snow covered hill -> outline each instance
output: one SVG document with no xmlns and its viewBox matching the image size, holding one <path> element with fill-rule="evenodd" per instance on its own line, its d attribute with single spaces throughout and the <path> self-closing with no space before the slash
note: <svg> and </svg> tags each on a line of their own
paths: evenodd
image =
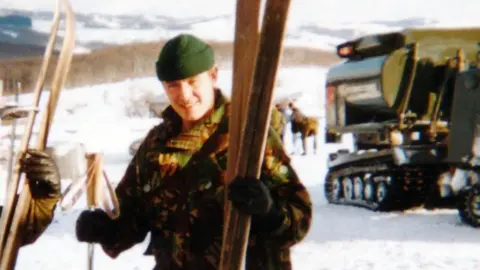
<svg viewBox="0 0 480 270">
<path fill-rule="evenodd" d="M 330 0 L 321 1 L 307 0 L 293 0 L 287 26 L 286 45 L 299 45 L 327 49 L 344 40 L 368 33 L 398 30 L 405 27 L 437 27 L 472 26 L 480 24 L 480 18 L 477 14 L 478 3 L 473 0 L 458 0 L 452 8 L 452 2 L 448 0 L 420 0 L 388 1 L 368 0 L 359 1 L 351 0 L 342 1 Z M 207 39 L 226 41 L 233 39 L 234 14 L 236 0 L 205 0 L 201 1 L 183 0 L 167 1 L 145 0 L 140 1 L 128 0 L 117 1 L 113 0 L 72 0 L 72 6 L 77 14 L 78 26 L 78 52 L 86 50 L 90 44 L 120 44 L 136 41 L 152 41 L 170 37 L 180 32 L 196 33 Z M 0 4 L 0 14 L 21 14 L 30 16 L 33 21 L 33 29 L 41 33 L 49 32 L 55 0 L 3 0 Z"/>
</svg>

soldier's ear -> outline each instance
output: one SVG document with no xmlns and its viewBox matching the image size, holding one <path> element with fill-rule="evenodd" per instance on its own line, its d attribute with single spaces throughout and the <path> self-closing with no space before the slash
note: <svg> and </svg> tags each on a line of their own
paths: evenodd
<svg viewBox="0 0 480 270">
<path fill-rule="evenodd" d="M 215 65 L 209 70 L 209 74 L 214 83 L 216 83 L 218 79 L 218 67 L 219 66 Z"/>
</svg>

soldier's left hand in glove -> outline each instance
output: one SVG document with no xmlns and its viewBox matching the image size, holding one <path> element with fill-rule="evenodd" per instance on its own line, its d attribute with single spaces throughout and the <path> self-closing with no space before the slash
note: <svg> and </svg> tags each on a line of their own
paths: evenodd
<svg viewBox="0 0 480 270">
<path fill-rule="evenodd" d="M 29 149 L 26 153 L 24 158 L 20 160 L 20 163 L 22 170 L 26 175 L 26 177 L 29 181 L 30 190 L 33 198 L 37 199 L 48 198 L 55 198 L 60 196 L 61 188 L 60 180 L 61 180 L 60 174 L 56 164 L 52 157 L 45 152 L 33 149 Z"/>
<path fill-rule="evenodd" d="M 282 212 L 276 205 L 267 186 L 260 180 L 248 177 L 236 177 L 232 183 L 228 187 L 228 199 L 231 201 L 233 206 L 243 213 L 252 216 L 251 223 L 251 231 L 255 233 L 266 233 L 274 231 L 281 226 L 284 220 L 285 216 Z"/>
</svg>

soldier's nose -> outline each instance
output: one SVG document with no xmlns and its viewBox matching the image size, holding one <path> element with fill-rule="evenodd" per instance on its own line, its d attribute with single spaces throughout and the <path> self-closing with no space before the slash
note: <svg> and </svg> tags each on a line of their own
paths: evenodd
<svg viewBox="0 0 480 270">
<path fill-rule="evenodd" d="M 191 99 L 193 95 L 193 89 L 190 85 L 186 83 L 182 83 L 180 87 L 179 88 L 179 92 L 178 94 L 181 99 L 187 101 Z"/>
</svg>

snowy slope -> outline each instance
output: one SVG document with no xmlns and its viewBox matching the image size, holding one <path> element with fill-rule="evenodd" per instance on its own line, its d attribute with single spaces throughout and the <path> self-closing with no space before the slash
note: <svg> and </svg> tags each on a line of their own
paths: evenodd
<svg viewBox="0 0 480 270">
<path fill-rule="evenodd" d="M 333 149 L 323 146 L 320 155 L 305 156 L 292 156 L 293 164 L 302 179 L 308 187 L 314 202 L 314 218 L 312 228 L 307 238 L 293 249 L 294 269 L 453 269 L 474 269 L 480 265 L 480 261 L 477 255 L 480 251 L 478 231 L 460 224 L 456 212 L 449 210 L 430 212 L 420 210 L 388 214 L 374 213 L 361 209 L 328 205 L 324 199 L 322 182 L 326 171 L 325 164 L 326 152 Z M 102 151 L 106 157 L 106 169 L 109 176 L 114 182 L 119 180 L 129 159 L 127 147 L 132 140 L 143 135 L 146 130 L 159 120 L 150 118 L 129 118 L 124 115 L 129 102 L 124 97 L 133 92 L 139 95 L 143 92 L 162 91 L 154 78 L 131 80 L 111 85 L 101 85 L 63 91 L 51 141 L 71 141 L 84 142 L 94 151 Z M 58 209 L 54 223 L 35 244 L 24 248 L 21 252 L 18 269 L 84 269 L 86 265 L 86 245 L 77 243 L 74 237 L 74 228 L 75 220 L 81 210 L 85 209 L 85 200 L 80 200 L 73 209 L 64 214 Z M 313 87 L 305 88 L 305 97 L 299 101 L 303 109 L 321 115 L 321 100 L 308 98 L 315 94 L 323 83 L 325 70 L 319 69 L 282 69 L 281 78 L 288 87 L 277 89 L 276 95 L 284 95 L 293 88 L 298 80 Z M 105 256 L 101 250 L 97 250 L 95 264 L 98 269 L 151 269 L 153 263 L 152 258 L 142 256 L 147 241 L 124 253 L 117 260 L 112 260 Z M 230 71 L 223 71 L 219 74 L 226 77 L 219 84 L 224 89 L 228 89 Z M 291 149 L 290 134 L 287 134 L 287 147 Z M 74 114 L 68 113 L 72 107 L 79 108 Z M 108 136 L 106 132 L 114 132 Z"/>
<path fill-rule="evenodd" d="M 292 162 L 311 194 L 314 204 L 313 226 L 307 238 L 293 249 L 294 269 L 304 270 L 396 269 L 480 269 L 480 236 L 478 231 L 460 224 L 456 212 L 450 210 L 434 211 L 414 210 L 403 213 L 381 214 L 356 208 L 328 205 L 323 196 L 323 178 L 326 172 L 326 153 L 336 147 L 322 145 L 319 155 L 292 156 Z M 294 0 L 288 25 L 287 44 L 330 48 L 338 42 L 366 33 L 387 31 L 412 26 L 474 26 L 480 23 L 477 0 L 457 1 L 453 7 L 451 1 L 438 0 L 372 1 Z M 102 42 L 125 43 L 135 40 L 155 40 L 171 36 L 179 32 L 192 32 L 207 38 L 222 40 L 232 40 L 234 0 L 214 0 L 194 1 L 186 0 L 164 1 L 144 0 L 140 1 L 84 0 L 72 0 L 73 7 L 78 14 L 78 39 L 84 42 Z M 119 180 L 129 160 L 128 146 L 131 141 L 141 136 L 159 120 L 145 116 L 129 117 L 126 113 L 134 100 L 150 94 L 161 95 L 161 87 L 154 77 L 73 89 L 62 92 L 50 139 L 51 143 L 70 141 L 85 143 L 91 151 L 102 151 L 106 157 L 105 163 L 107 173 L 114 182 Z M 85 209 L 85 201 L 81 200 L 67 214 L 58 210 L 54 222 L 37 242 L 21 250 L 17 270 L 39 269 L 85 269 L 87 245 L 76 242 L 74 232 L 75 220 L 81 210 Z M 276 98 L 302 91 L 302 96 L 298 103 L 309 115 L 324 116 L 323 95 L 325 69 L 281 69 Z M 32 14 L 35 30 L 47 32 L 49 28 L 54 0 L 1 0 L 0 13 L 22 12 Z M 141 255 L 146 247 L 146 241 L 112 261 L 98 249 L 95 255 L 95 269 L 152 269 L 153 259 Z M 221 70 L 219 85 L 228 96 L 231 82 L 231 70 Z M 287 148 L 292 150 L 291 135 L 287 134 Z M 20 101 L 27 103 L 31 97 L 25 94 Z M 2 127 L 1 133 L 5 134 L 9 131 Z"/>
</svg>

